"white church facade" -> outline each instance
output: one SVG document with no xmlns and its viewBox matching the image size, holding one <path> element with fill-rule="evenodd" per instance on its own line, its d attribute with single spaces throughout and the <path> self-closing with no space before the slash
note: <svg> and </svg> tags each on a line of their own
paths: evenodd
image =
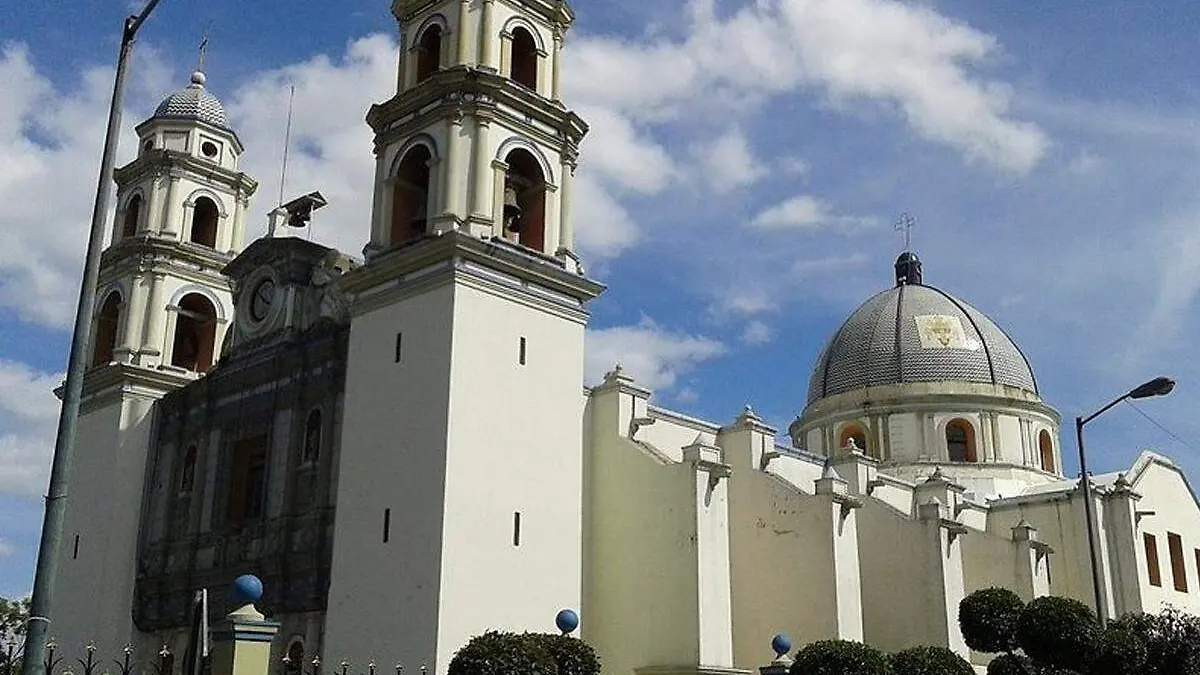
<svg viewBox="0 0 1200 675">
<path fill-rule="evenodd" d="M 575 255 L 571 184 L 588 126 L 561 101 L 560 49 L 575 15 L 562 0 L 395 0 L 401 39 L 396 96 L 370 109 L 376 166 L 371 221 L 363 224 L 363 260 L 287 234 L 286 223 L 302 224 L 321 200 L 303 197 L 272 213 L 271 235 L 246 243 L 245 212 L 258 184 L 238 168 L 243 145 L 201 72 L 137 127 L 139 155 L 115 173 L 118 205 L 100 289 L 49 630 L 64 651 L 93 641 L 101 651 L 182 652 L 193 592 L 213 588 L 213 616 L 230 609 L 218 590 L 242 573 L 259 575 L 266 589 L 258 608 L 282 625 L 275 656 L 301 662 L 399 663 L 441 675 L 457 649 L 485 629 L 547 631 L 561 608 L 578 610 L 581 630 L 611 675 L 745 672 L 769 662 L 771 635 L 785 632 L 797 646 L 828 637 L 860 640 L 889 651 L 917 645 L 944 645 L 973 659 L 957 630 L 957 602 L 975 589 L 1004 585 L 1026 598 L 1055 593 L 1093 604 L 1090 556 L 1080 481 L 1064 475 L 1059 413 L 1041 399 L 1033 369 L 1012 339 L 981 311 L 924 281 L 921 261 L 909 251 L 894 262 L 894 282 L 854 311 L 815 358 L 806 403 L 783 435 L 748 408 L 724 421 L 705 421 L 652 404 L 652 393 L 618 365 L 595 387 L 584 388 L 584 340 L 589 302 L 604 292 Z M 1093 478 L 1104 611 L 1109 616 L 1173 606 L 1200 614 L 1200 508 L 1187 478 L 1172 460 L 1147 450 L 1125 472 Z"/>
</svg>

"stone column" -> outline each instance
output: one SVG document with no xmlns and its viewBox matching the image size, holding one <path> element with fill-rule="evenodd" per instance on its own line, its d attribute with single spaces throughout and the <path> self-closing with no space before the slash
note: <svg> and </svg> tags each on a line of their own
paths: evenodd
<svg viewBox="0 0 1200 675">
<path fill-rule="evenodd" d="M 381 148 L 377 148 L 374 181 L 373 207 L 370 239 L 371 243 L 380 244 L 384 243 L 387 230 L 387 223 L 390 218 L 390 209 L 385 209 L 384 195 L 387 190 L 387 168 L 385 163 L 387 152 Z"/>
<path fill-rule="evenodd" d="M 120 361 L 137 362 L 137 353 L 141 347 L 141 336 L 145 311 L 145 296 L 142 286 L 145 275 L 141 270 L 134 274 L 129 292 L 129 300 L 123 317 L 124 324 L 118 348 L 126 354 Z"/>
<path fill-rule="evenodd" d="M 152 234 L 157 234 L 161 231 L 163 222 L 163 191 L 161 185 L 162 178 L 161 174 L 156 174 L 152 179 L 149 186 L 149 194 L 146 206 L 145 219 L 141 231 Z"/>
<path fill-rule="evenodd" d="M 494 217 L 489 208 L 489 183 L 492 178 L 489 163 L 491 158 L 490 139 L 490 118 L 476 114 L 476 136 L 474 140 L 474 176 L 472 213 L 487 220 Z"/>
<path fill-rule="evenodd" d="M 511 76 L 512 45 L 513 39 L 512 35 L 504 31 L 500 36 L 501 40 L 500 47 L 500 75 L 507 78 Z"/>
<path fill-rule="evenodd" d="M 448 139 L 446 151 L 446 166 L 443 175 L 444 179 L 443 190 L 443 203 L 441 211 L 444 216 L 453 216 L 453 220 L 457 222 L 463 212 L 462 203 L 462 170 L 463 164 L 461 160 L 462 148 L 462 135 L 463 117 L 461 111 L 457 111 L 450 119 L 448 123 Z"/>
<path fill-rule="evenodd" d="M 246 199 L 239 189 L 235 196 L 233 220 L 231 230 L 230 239 L 229 252 L 235 254 L 244 249 L 246 244 L 245 237 L 245 209 Z"/>
<path fill-rule="evenodd" d="M 493 236 L 503 237 L 511 240 L 511 233 L 505 230 L 503 219 L 503 211 L 504 189 L 508 165 L 500 160 L 493 160 L 491 164 L 493 177 L 493 194 L 492 203 L 493 225 Z"/>
<path fill-rule="evenodd" d="M 562 100 L 561 91 L 561 60 L 564 37 L 561 27 L 556 26 L 554 30 L 553 43 L 553 50 L 551 56 L 552 61 L 551 65 L 552 69 L 551 84 L 551 100 L 558 102 Z"/>
<path fill-rule="evenodd" d="M 407 52 L 408 48 L 406 39 L 405 28 L 402 24 L 398 24 L 398 43 L 397 88 L 397 94 L 403 93 L 406 89 L 407 79 Z"/>
<path fill-rule="evenodd" d="M 460 0 L 460 5 L 458 14 L 457 39 L 457 58 L 456 65 L 463 65 L 468 63 L 468 36 L 470 35 L 469 26 L 470 21 L 469 6 L 470 0 Z"/>
<path fill-rule="evenodd" d="M 164 206 L 161 235 L 178 240 L 180 231 L 180 220 L 182 215 L 182 207 L 179 201 L 179 188 L 180 176 L 170 174 L 168 178 L 168 185 L 166 198 Z"/>
<path fill-rule="evenodd" d="M 480 50 L 476 60 L 479 66 L 495 70 L 496 66 L 492 56 L 494 41 L 494 0 L 483 0 L 481 23 Z"/>
<path fill-rule="evenodd" d="M 144 355 L 161 357 L 165 348 L 165 332 L 166 314 L 164 292 L 165 273 L 153 272 L 151 276 L 151 286 L 145 313 L 143 341 L 141 351 Z"/>
<path fill-rule="evenodd" d="M 564 158 L 561 168 L 561 176 L 560 183 L 561 187 L 560 198 L 559 229 L 560 234 L 558 246 L 559 250 L 574 251 L 574 226 L 572 213 L 573 185 L 575 166 L 574 162 Z"/>
</svg>

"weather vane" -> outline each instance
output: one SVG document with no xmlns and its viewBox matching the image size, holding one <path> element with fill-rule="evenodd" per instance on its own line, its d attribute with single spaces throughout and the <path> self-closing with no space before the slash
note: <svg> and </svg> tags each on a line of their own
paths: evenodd
<svg viewBox="0 0 1200 675">
<path fill-rule="evenodd" d="M 907 212 L 900 215 L 894 225 L 894 229 L 898 232 L 904 232 L 905 251 L 909 249 L 911 244 L 911 230 L 916 224 L 915 218 Z"/>
</svg>

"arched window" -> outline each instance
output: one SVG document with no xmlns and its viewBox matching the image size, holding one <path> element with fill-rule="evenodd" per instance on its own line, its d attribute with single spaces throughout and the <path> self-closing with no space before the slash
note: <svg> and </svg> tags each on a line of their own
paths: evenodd
<svg viewBox="0 0 1200 675">
<path fill-rule="evenodd" d="M 846 449 L 852 440 L 856 448 L 864 454 L 868 454 L 868 449 L 866 433 L 860 425 L 856 424 L 847 424 L 840 433 L 838 450 L 842 450 Z"/>
<path fill-rule="evenodd" d="M 216 247 L 217 230 L 219 219 L 219 210 L 215 202 L 207 197 L 198 197 L 193 208 L 193 215 L 191 233 L 191 242 L 213 248 Z"/>
<path fill-rule="evenodd" d="M 296 638 L 289 646 L 284 659 L 285 671 L 289 674 L 300 674 L 303 670 L 305 654 L 303 642 Z"/>
<path fill-rule="evenodd" d="M 122 238 L 130 238 L 136 235 L 138 228 L 142 204 L 142 198 L 140 194 L 135 194 L 128 201 L 125 208 L 122 227 Z"/>
<path fill-rule="evenodd" d="M 197 457 L 197 450 L 196 446 L 189 446 L 186 451 L 179 475 L 179 491 L 182 493 L 190 493 L 194 486 Z"/>
<path fill-rule="evenodd" d="M 172 365 L 201 373 L 207 372 L 212 365 L 213 360 L 217 321 L 216 311 L 211 302 L 200 294 L 193 293 L 185 296 L 180 301 L 174 336 L 172 356 Z"/>
<path fill-rule="evenodd" d="M 518 26 L 512 30 L 512 75 L 512 80 L 534 91 L 537 91 L 538 79 L 539 56 L 536 42 L 533 36 L 526 28 Z"/>
<path fill-rule="evenodd" d="M 430 181 L 430 163 L 433 157 L 425 145 L 415 145 L 405 154 L 397 171 L 394 182 L 390 244 L 395 246 L 411 241 L 425 234 L 427 230 L 427 223 Z"/>
<path fill-rule="evenodd" d="M 504 216 L 505 230 L 517 232 L 519 244 L 540 252 L 544 250 L 545 230 L 545 212 L 546 179 L 536 158 L 527 150 L 519 148 L 509 152 L 505 159 L 508 169 L 505 185 Z"/>
<path fill-rule="evenodd" d="M 105 365 L 113 361 L 120 321 L 120 314 L 121 298 L 118 292 L 114 291 L 108 294 L 97 316 L 93 343 L 94 345 L 92 365 L 97 366 Z"/>
<path fill-rule="evenodd" d="M 442 28 L 437 25 L 430 25 L 422 34 L 419 40 L 417 50 L 417 65 L 416 80 L 419 83 L 439 71 L 442 45 Z"/>
<path fill-rule="evenodd" d="M 1056 474 L 1057 470 L 1055 460 L 1053 442 L 1049 431 L 1043 429 L 1039 434 L 1039 440 L 1038 438 L 1042 470 Z"/>
<path fill-rule="evenodd" d="M 955 419 L 947 424 L 945 432 L 949 458 L 950 462 L 977 462 L 974 429 L 970 423 L 961 419 Z"/>
<path fill-rule="evenodd" d="M 303 463 L 316 462 L 319 458 L 321 446 L 322 432 L 322 417 L 320 411 L 314 409 L 309 414 L 306 421 L 302 457 Z"/>
</svg>

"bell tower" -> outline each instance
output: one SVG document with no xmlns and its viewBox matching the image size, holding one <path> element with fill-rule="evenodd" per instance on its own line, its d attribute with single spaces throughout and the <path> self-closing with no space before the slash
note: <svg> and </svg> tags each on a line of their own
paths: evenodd
<svg viewBox="0 0 1200 675">
<path fill-rule="evenodd" d="M 396 0 L 392 9 L 401 31 L 396 97 L 371 109 L 366 118 L 375 132 L 376 184 L 368 257 L 426 236 L 456 229 L 479 238 L 499 237 L 534 252 L 575 263 L 571 208 L 571 188 L 580 143 L 587 131 L 586 123 L 561 104 L 560 65 L 563 39 L 575 15 L 562 0 Z"/>
<path fill-rule="evenodd" d="M 110 245 L 102 254 L 89 369 L 85 376 L 76 448 L 63 534 L 65 542 L 56 572 L 52 634 L 64 649 L 75 652 L 93 640 L 101 653 L 118 653 L 127 644 L 137 644 L 131 613 L 145 465 L 152 434 L 154 404 L 166 394 L 195 380 L 215 364 L 232 310 L 230 283 L 221 271 L 242 247 L 245 209 L 258 184 L 237 168 L 243 148 L 218 99 L 205 89 L 205 75 L 197 70 L 186 87 L 165 98 L 151 117 L 137 126 L 138 154 L 134 160 L 113 172 L 117 188 L 117 205 Z"/>
<path fill-rule="evenodd" d="M 582 593 L 583 350 L 589 303 L 604 287 L 584 276 L 574 252 L 570 187 L 579 147 L 588 126 L 560 102 L 556 76 L 561 43 L 574 15 L 562 0 L 399 0 L 392 6 L 402 34 L 397 95 L 370 109 L 366 119 L 375 131 L 376 185 L 366 263 L 341 278 L 352 303 L 331 574 L 322 659 L 389 659 L 443 674 L 457 648 L 485 630 L 546 630 L 563 607 L 578 608 Z"/>
</svg>

